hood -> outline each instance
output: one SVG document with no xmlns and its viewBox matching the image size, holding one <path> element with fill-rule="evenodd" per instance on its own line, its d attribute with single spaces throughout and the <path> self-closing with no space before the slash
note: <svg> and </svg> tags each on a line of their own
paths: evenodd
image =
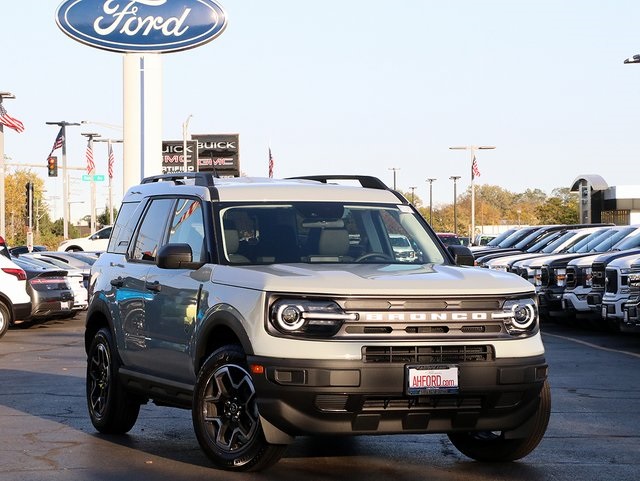
<svg viewBox="0 0 640 481">
<path fill-rule="evenodd" d="M 511 273 L 498 272 L 476 267 L 463 267 L 438 265 L 360 264 L 329 265 L 325 264 L 275 264 L 266 266 L 217 266 L 213 268 L 211 279 L 216 283 L 274 292 L 319 293 L 330 295 L 386 295 L 390 296 L 413 295 L 453 296 L 478 295 L 495 295 L 533 293 L 533 286 L 525 280 Z"/>
</svg>

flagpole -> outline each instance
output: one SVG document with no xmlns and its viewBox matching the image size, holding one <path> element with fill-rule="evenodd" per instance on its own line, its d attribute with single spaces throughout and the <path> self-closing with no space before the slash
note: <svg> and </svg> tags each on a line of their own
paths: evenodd
<svg viewBox="0 0 640 481">
<path fill-rule="evenodd" d="M 470 242 L 472 241 L 475 235 L 475 189 L 473 167 L 473 163 L 475 156 L 475 151 L 478 150 L 495 149 L 495 146 L 481 146 L 469 145 L 467 146 L 449 147 L 450 150 L 469 150 L 471 155 L 471 229 L 469 234 Z"/>
<path fill-rule="evenodd" d="M 6 238 L 5 222 L 5 176 L 4 143 L 4 130 L 2 125 L 0 122 L 0 235 L 3 239 Z M 0 105 L 4 99 L 15 99 L 15 95 L 10 92 L 0 92 Z"/>
<path fill-rule="evenodd" d="M 471 243 L 475 237 L 475 184 L 474 165 L 473 165 L 475 157 L 475 150 L 473 147 L 470 149 L 471 157 L 471 161 L 470 165 L 471 171 L 471 227 L 469 237 L 469 241 L 471 245 Z"/>
<path fill-rule="evenodd" d="M 82 133 L 81 135 L 85 136 L 88 140 L 86 152 L 87 162 L 87 173 L 90 177 L 91 197 L 90 201 L 91 217 L 91 223 L 90 228 L 92 234 L 97 230 L 96 225 L 96 194 L 95 171 L 95 164 L 93 150 L 93 142 L 95 137 L 100 137 L 100 134 L 96 133 Z"/>
<path fill-rule="evenodd" d="M 63 196 L 62 200 L 63 204 L 63 237 L 66 241 L 69 237 L 68 229 L 69 217 L 69 182 L 67 166 L 66 131 L 66 126 L 78 126 L 81 124 L 63 121 L 59 122 L 44 122 L 48 125 L 57 125 L 61 128 L 60 132 L 62 136 L 62 166 L 63 188 Z M 51 153 L 55 150 L 54 148 Z"/>
<path fill-rule="evenodd" d="M 112 171 L 114 166 L 111 164 L 111 160 L 110 155 L 113 154 L 113 143 L 123 143 L 123 139 L 114 139 L 110 138 L 106 139 L 102 138 L 94 138 L 93 142 L 106 142 L 108 147 L 108 178 L 109 176 L 108 185 L 108 206 L 109 212 L 108 217 L 109 221 L 109 225 L 113 225 L 113 196 L 112 192 L 113 182 L 113 176 Z"/>
</svg>

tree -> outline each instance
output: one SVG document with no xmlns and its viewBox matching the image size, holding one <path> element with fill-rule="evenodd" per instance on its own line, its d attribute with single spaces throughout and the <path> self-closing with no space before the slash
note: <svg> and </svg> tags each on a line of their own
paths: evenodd
<svg viewBox="0 0 640 481">
<path fill-rule="evenodd" d="M 109 225 L 110 223 L 108 207 L 105 207 L 105 209 L 102 213 L 97 216 L 97 223 L 102 226 Z M 112 216 L 115 222 L 116 216 L 117 218 L 118 209 L 114 208 L 113 209 L 113 216 Z"/>
<path fill-rule="evenodd" d="M 30 170 L 24 169 L 17 169 L 14 173 L 5 176 L 5 215 L 6 223 L 5 227 L 6 239 L 7 244 L 11 246 L 22 245 L 26 244 L 27 223 L 26 206 L 26 184 L 31 181 L 34 186 L 34 208 L 37 206 L 46 209 L 46 205 L 43 201 L 44 181 Z"/>
<path fill-rule="evenodd" d="M 577 198 L 572 198 L 564 195 L 548 198 L 537 210 L 537 214 L 541 224 L 573 224 L 578 223 L 579 219 L 578 210 Z"/>
</svg>

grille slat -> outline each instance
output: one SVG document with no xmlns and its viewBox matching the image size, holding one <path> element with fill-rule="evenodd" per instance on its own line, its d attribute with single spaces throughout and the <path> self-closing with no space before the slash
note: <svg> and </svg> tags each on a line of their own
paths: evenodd
<svg viewBox="0 0 640 481">
<path fill-rule="evenodd" d="M 366 363 L 384 363 L 391 364 L 395 363 L 438 364 L 449 363 L 482 362 L 491 361 L 495 358 L 493 348 L 489 345 L 463 345 L 461 346 L 367 346 L 363 347 L 363 361 Z"/>
</svg>

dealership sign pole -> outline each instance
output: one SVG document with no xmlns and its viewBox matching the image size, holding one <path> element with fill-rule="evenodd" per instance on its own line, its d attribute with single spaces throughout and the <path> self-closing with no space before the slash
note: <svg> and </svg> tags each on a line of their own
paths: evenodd
<svg viewBox="0 0 640 481">
<path fill-rule="evenodd" d="M 124 135 L 123 186 L 125 190 L 139 182 L 142 177 L 161 173 L 162 131 L 162 80 L 160 54 L 185 50 L 197 47 L 211 41 L 223 32 L 227 23 L 226 13 L 218 3 L 212 0 L 66 0 L 57 8 L 56 21 L 60 29 L 74 40 L 93 47 L 125 54 L 123 64 L 123 115 Z"/>
</svg>

